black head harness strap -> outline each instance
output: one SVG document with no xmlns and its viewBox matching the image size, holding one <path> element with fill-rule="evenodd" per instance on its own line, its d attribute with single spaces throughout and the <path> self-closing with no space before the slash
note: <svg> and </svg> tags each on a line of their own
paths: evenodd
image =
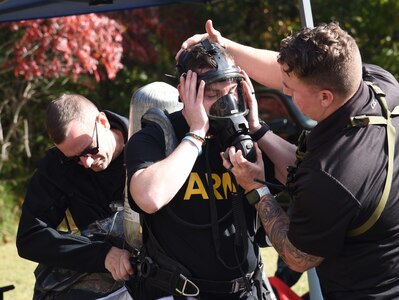
<svg viewBox="0 0 399 300">
<path fill-rule="evenodd" d="M 221 53 L 219 49 L 212 44 L 210 42 L 208 39 L 206 39 L 194 46 L 201 45 L 204 50 L 208 56 L 213 57 L 215 63 L 212 67 L 212 69 L 198 76 L 198 83 L 203 79 L 206 83 L 210 83 L 229 79 L 234 78 L 243 78 L 239 68 L 231 64 L 225 55 Z M 189 68 L 189 62 L 191 58 L 190 51 L 185 51 L 180 54 L 176 67 L 179 75 L 180 76 L 188 72 Z"/>
</svg>

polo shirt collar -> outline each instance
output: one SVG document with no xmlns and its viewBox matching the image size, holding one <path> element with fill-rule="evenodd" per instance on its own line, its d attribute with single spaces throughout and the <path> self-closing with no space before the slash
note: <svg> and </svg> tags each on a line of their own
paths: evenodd
<svg viewBox="0 0 399 300">
<path fill-rule="evenodd" d="M 352 98 L 348 100 L 345 104 L 327 118 L 317 124 L 311 131 L 307 136 L 306 145 L 307 151 L 311 151 L 328 142 L 335 138 L 334 137 L 345 129 L 349 123 L 350 117 L 355 116 L 361 114 L 361 112 L 367 105 L 370 99 L 370 91 L 366 83 L 362 81 L 359 88 Z"/>
</svg>

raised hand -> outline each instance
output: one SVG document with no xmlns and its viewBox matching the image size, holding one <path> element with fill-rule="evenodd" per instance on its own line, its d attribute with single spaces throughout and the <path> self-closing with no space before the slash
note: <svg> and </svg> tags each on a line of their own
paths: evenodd
<svg viewBox="0 0 399 300">
<path fill-rule="evenodd" d="M 249 127 L 249 131 L 252 133 L 256 131 L 260 128 L 259 117 L 258 105 L 257 100 L 255 96 L 254 88 L 250 79 L 246 72 L 242 69 L 241 72 L 244 77 L 244 81 L 242 81 L 242 86 L 244 91 L 245 99 L 249 109 L 249 112 L 247 118 Z"/>
<path fill-rule="evenodd" d="M 189 47 L 193 45 L 198 43 L 207 38 L 212 42 L 218 43 L 224 47 L 225 47 L 225 40 L 222 36 L 220 32 L 213 28 L 212 20 L 207 20 L 206 24 L 205 25 L 206 33 L 200 34 L 196 34 L 192 36 L 186 40 L 182 43 L 181 48 L 176 55 L 175 59 L 178 60 L 178 58 L 181 52 L 185 50 Z"/>
<path fill-rule="evenodd" d="M 197 134 L 204 138 L 209 128 L 209 119 L 203 105 L 204 94 L 204 90 L 205 82 L 201 81 L 199 85 L 197 91 L 197 74 L 189 70 L 186 75 L 180 77 L 180 83 L 179 87 L 180 95 L 182 102 L 184 103 L 183 114 L 190 128 L 190 132 L 193 132 Z"/>
</svg>

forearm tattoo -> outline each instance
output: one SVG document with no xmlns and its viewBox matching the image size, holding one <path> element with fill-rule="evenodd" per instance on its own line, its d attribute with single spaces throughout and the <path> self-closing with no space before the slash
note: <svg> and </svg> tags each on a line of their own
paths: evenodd
<svg viewBox="0 0 399 300">
<path fill-rule="evenodd" d="M 317 265 L 321 262 L 322 258 L 310 255 L 303 252 L 294 247 L 288 239 L 287 234 L 289 227 L 289 217 L 284 211 L 272 195 L 266 195 L 256 205 L 261 221 L 269 239 L 275 249 L 286 263 L 291 266 L 294 265 L 299 269 L 303 270 L 308 269 Z"/>
</svg>

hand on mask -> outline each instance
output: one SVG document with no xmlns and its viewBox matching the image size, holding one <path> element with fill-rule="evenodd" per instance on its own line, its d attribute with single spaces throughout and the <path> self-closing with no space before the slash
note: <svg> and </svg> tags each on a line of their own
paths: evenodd
<svg viewBox="0 0 399 300">
<path fill-rule="evenodd" d="M 264 165 L 263 163 L 261 151 L 256 142 L 254 145 L 257 158 L 255 162 L 253 163 L 244 158 L 242 154 L 241 150 L 236 151 L 235 147 L 231 147 L 226 150 L 228 154 L 228 158 L 226 158 L 224 153 L 221 153 L 221 157 L 223 161 L 223 166 L 231 172 L 232 172 L 236 179 L 239 185 L 247 191 L 251 191 L 252 190 L 260 187 L 262 185 L 260 183 L 254 180 L 254 178 L 264 181 L 265 177 Z"/>
<path fill-rule="evenodd" d="M 198 136 L 205 137 L 207 132 L 209 128 L 209 120 L 207 114 L 203 105 L 204 93 L 205 82 L 201 81 L 197 90 L 197 74 L 189 70 L 185 76 L 182 75 L 180 78 L 179 90 L 181 101 L 184 103 L 183 114 L 190 128 L 190 132 L 196 133 Z"/>
</svg>

